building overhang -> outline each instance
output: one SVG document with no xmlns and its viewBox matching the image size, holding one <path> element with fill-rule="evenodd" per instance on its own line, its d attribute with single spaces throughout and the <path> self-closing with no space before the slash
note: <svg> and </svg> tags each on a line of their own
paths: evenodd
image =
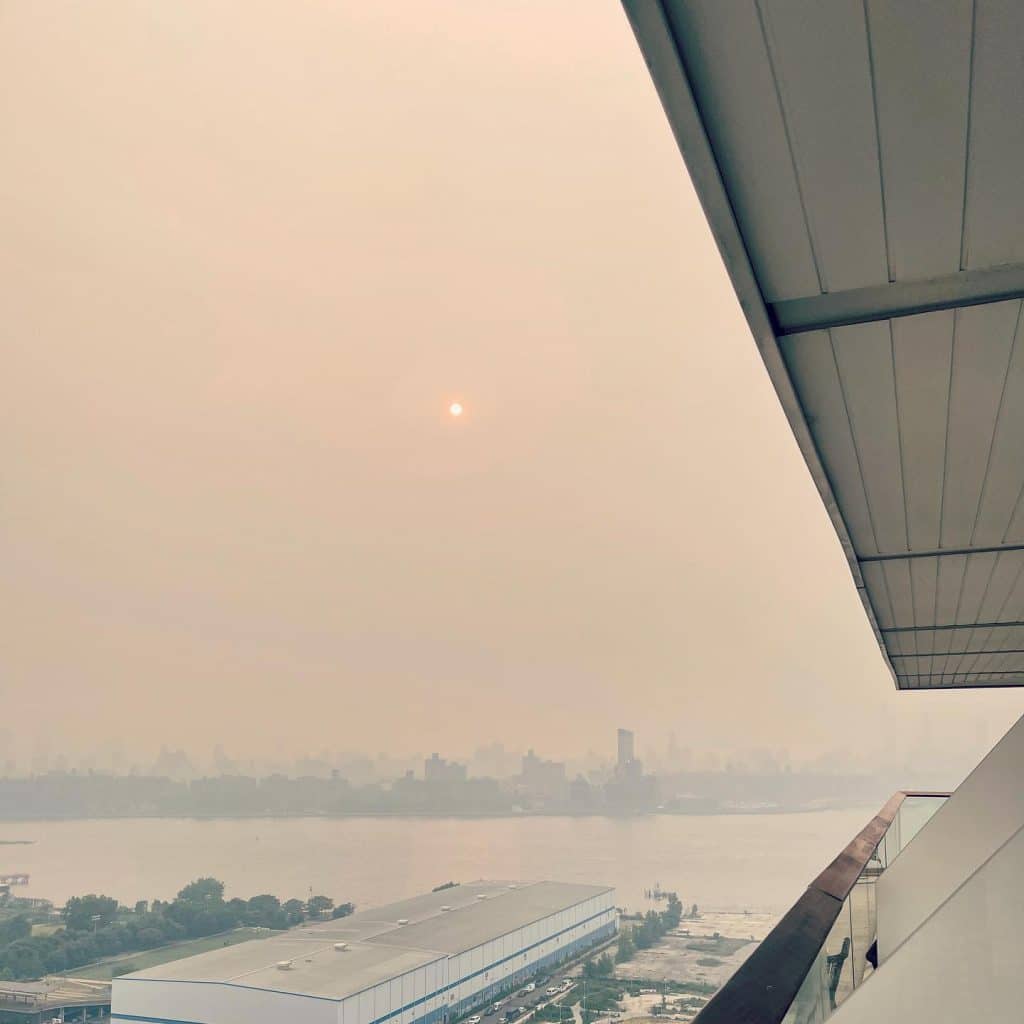
<svg viewBox="0 0 1024 1024">
<path fill-rule="evenodd" d="M 943 0 L 927 7 L 870 0 L 785 0 L 622 0 L 757 346 L 837 535 L 884 659 L 900 689 L 1024 685 L 1024 338 L 1019 338 L 1024 285 L 1024 192 L 1018 185 L 1024 159 L 1024 123 L 1019 109 L 1024 90 L 1024 5 Z"/>
</svg>

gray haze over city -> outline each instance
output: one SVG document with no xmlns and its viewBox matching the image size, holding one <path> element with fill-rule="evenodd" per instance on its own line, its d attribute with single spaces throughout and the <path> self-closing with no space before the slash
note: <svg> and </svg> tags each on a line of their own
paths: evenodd
<svg viewBox="0 0 1024 1024">
<path fill-rule="evenodd" d="M 514 773 L 528 748 L 584 772 L 615 761 L 615 728 L 631 727 L 647 769 L 885 771 L 952 785 L 1021 713 L 1020 692 L 897 693 L 882 662 L 835 537 L 764 372 L 623 13 L 614 2 L 403 5 L 250 5 L 205 4 L 6 4 L 0 12 L 1 272 L 5 283 L 0 611 L 3 627 L 0 775 L 65 768 L 126 772 L 340 772 L 358 782 L 399 776 L 436 751 L 480 774 Z"/>
</svg>

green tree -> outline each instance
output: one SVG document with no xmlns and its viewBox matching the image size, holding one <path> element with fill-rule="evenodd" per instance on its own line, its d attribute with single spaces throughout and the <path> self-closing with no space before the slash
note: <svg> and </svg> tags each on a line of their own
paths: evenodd
<svg viewBox="0 0 1024 1024">
<path fill-rule="evenodd" d="M 179 902 L 198 903 L 212 901 L 222 901 L 224 893 L 224 883 L 211 877 L 204 877 L 195 880 L 181 889 L 176 898 Z"/>
<path fill-rule="evenodd" d="M 289 924 L 294 925 L 301 923 L 304 919 L 305 915 L 305 905 L 300 899 L 289 899 L 282 905 L 282 909 L 288 917 Z"/>
<path fill-rule="evenodd" d="M 681 903 L 676 894 L 672 893 L 669 897 L 667 910 L 663 913 L 663 918 L 666 922 L 669 928 L 673 928 L 678 927 L 683 915 L 683 908 Z"/>
<path fill-rule="evenodd" d="M 331 898 L 321 895 L 311 897 L 307 902 L 306 907 L 306 912 L 308 917 L 315 920 L 323 919 L 334 907 L 334 902 Z"/>
<path fill-rule="evenodd" d="M 346 902 L 335 906 L 330 916 L 334 919 L 342 918 L 351 915 L 355 910 L 355 904 L 351 902 Z"/>
<path fill-rule="evenodd" d="M 26 915 L 17 915 L 0 923 L 0 946 L 30 936 L 32 930 L 31 923 Z"/>
<path fill-rule="evenodd" d="M 113 898 L 101 895 L 89 894 L 84 896 L 70 898 L 61 912 L 68 930 L 75 932 L 95 930 L 110 923 L 115 919 L 119 903 Z"/>
<path fill-rule="evenodd" d="M 11 944 L 4 951 L 4 966 L 12 978 L 20 980 L 32 980 L 37 979 L 45 973 L 46 969 L 39 944 L 29 940 L 23 940 Z"/>
</svg>

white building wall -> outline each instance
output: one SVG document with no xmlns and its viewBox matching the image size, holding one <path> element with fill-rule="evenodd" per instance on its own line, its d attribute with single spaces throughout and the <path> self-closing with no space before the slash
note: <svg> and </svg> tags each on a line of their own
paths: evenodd
<svg viewBox="0 0 1024 1024">
<path fill-rule="evenodd" d="M 877 930 L 879 957 L 881 963 L 998 848 L 1024 823 L 1024 716 L 1007 733 L 885 871 L 877 883 Z"/>
<path fill-rule="evenodd" d="M 931 915 L 839 1009 L 829 1021 L 839 1024 L 933 1024 L 937 1022 L 1014 1022 L 1022 1020 L 1020 929 L 1024 914 L 1024 829 L 1019 829 L 974 875 Z"/>
<path fill-rule="evenodd" d="M 338 1024 L 338 1001 L 212 983 L 178 982 L 151 980 L 114 979 L 112 993 L 113 1007 L 112 1022 L 124 1021 L 187 1022 L 191 1024 L 280 1024 L 285 1021 L 306 1024 Z"/>
<path fill-rule="evenodd" d="M 449 978 L 454 984 L 449 1003 L 470 999 L 491 986 L 511 981 L 513 977 L 531 969 L 541 960 L 615 921 L 614 891 L 587 900 L 450 958 L 449 963 Z M 601 917 L 594 920 L 587 920 L 600 913 Z"/>
<path fill-rule="evenodd" d="M 445 999 L 441 991 L 447 984 L 447 961 L 441 959 L 341 1000 L 337 1024 L 369 1024 L 398 1010 L 402 1011 L 389 1018 L 388 1024 L 408 1024 L 427 1013 L 444 1005 Z"/>
</svg>

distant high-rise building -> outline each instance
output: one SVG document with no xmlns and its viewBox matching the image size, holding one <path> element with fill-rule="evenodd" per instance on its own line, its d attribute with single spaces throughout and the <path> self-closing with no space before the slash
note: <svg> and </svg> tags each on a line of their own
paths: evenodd
<svg viewBox="0 0 1024 1024">
<path fill-rule="evenodd" d="M 539 758 L 532 749 L 522 758 L 521 784 L 524 792 L 529 796 L 546 800 L 564 800 L 567 795 L 567 787 L 565 763 Z"/>
<path fill-rule="evenodd" d="M 649 775 L 645 776 L 642 763 L 635 755 L 634 733 L 630 730 L 619 728 L 617 734 L 617 760 L 612 779 L 605 785 L 605 795 L 608 807 L 613 811 L 632 813 L 649 809 L 656 800 L 655 778 Z"/>
<path fill-rule="evenodd" d="M 456 782 L 465 781 L 467 776 L 467 770 L 465 765 L 447 761 L 434 752 L 430 758 L 424 761 L 424 777 L 426 782 Z"/>
<path fill-rule="evenodd" d="M 630 730 L 619 728 L 617 734 L 617 764 L 620 769 L 625 767 L 635 760 L 634 733 Z"/>
</svg>

